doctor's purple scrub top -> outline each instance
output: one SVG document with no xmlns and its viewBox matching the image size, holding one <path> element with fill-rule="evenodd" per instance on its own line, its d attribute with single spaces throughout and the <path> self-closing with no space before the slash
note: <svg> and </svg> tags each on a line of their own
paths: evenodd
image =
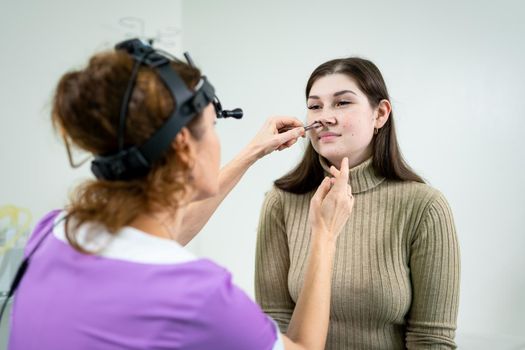
<svg viewBox="0 0 525 350">
<path fill-rule="evenodd" d="M 37 225 L 26 247 L 26 255 L 49 232 L 31 258 L 29 267 L 14 297 L 9 344 L 9 350 L 51 349 L 55 350 L 132 349 L 225 349 L 231 350 L 284 349 L 281 336 L 274 322 L 242 291 L 232 283 L 231 274 L 223 268 L 208 260 L 195 257 L 176 242 L 150 235 L 130 227 L 125 227 L 114 236 L 98 224 L 83 224 L 77 232 L 82 246 L 97 252 L 91 255 L 81 253 L 70 246 L 65 237 L 63 218 L 66 212 L 54 211 L 44 217 Z"/>
</svg>

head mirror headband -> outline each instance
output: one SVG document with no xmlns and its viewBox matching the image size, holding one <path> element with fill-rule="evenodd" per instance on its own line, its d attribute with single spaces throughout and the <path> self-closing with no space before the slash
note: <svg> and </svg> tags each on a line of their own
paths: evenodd
<svg viewBox="0 0 525 350">
<path fill-rule="evenodd" d="M 141 177 L 147 174 L 153 162 L 160 158 L 168 149 L 177 133 L 205 108 L 209 103 L 213 103 L 218 118 L 225 118 L 232 117 L 238 119 L 242 118 L 243 114 L 242 110 L 238 108 L 233 110 L 223 110 L 219 100 L 216 96 L 214 88 L 208 81 L 205 76 L 202 76 L 194 91 L 189 90 L 176 71 L 172 68 L 170 62 L 178 60 L 163 51 L 154 49 L 151 45 L 138 39 L 130 39 L 117 44 L 115 49 L 124 51 L 133 57 L 135 62 L 130 80 L 123 99 L 120 112 L 118 135 L 118 151 L 112 154 L 96 156 L 91 165 L 91 169 L 97 178 L 113 181 L 118 180 L 129 180 Z M 138 70 L 143 64 L 154 69 L 170 92 L 175 102 L 176 107 L 163 125 L 142 145 L 124 148 L 125 124 L 129 102 L 134 86 Z M 188 63 L 191 67 L 195 67 L 188 53 L 184 53 Z"/>
</svg>

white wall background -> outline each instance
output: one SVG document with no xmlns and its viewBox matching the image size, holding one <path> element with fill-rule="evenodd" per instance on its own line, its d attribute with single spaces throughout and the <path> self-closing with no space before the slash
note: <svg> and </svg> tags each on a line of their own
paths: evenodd
<svg viewBox="0 0 525 350">
<path fill-rule="evenodd" d="M 220 121 L 218 127 L 222 140 L 224 162 L 228 161 L 247 143 L 266 117 L 273 114 L 289 114 L 305 118 L 304 89 L 308 76 L 317 65 L 332 58 L 358 55 L 373 60 L 383 73 L 392 97 L 401 148 L 409 163 L 434 186 L 446 195 L 454 211 L 461 246 L 462 266 L 461 299 L 458 327 L 460 349 L 486 349 L 525 348 L 525 219 L 525 157 L 521 152 L 525 119 L 525 20 L 525 4 L 521 1 L 296 1 L 218 1 L 192 0 L 183 2 L 183 20 L 185 48 L 189 50 L 215 86 L 224 106 L 245 108 L 245 117 L 240 121 Z M 255 165 L 226 200 L 192 247 L 200 254 L 217 260 L 232 271 L 238 284 L 253 295 L 254 253 L 258 216 L 264 193 L 275 179 L 295 165 L 304 149 L 299 146 L 288 151 L 272 154 Z"/>
<path fill-rule="evenodd" d="M 49 119 L 49 106 L 54 86 L 65 70 L 82 66 L 94 51 L 110 48 L 116 41 L 131 35 L 158 36 L 165 48 L 178 53 L 186 49 L 209 77 L 226 107 L 243 107 L 246 116 L 240 121 L 220 121 L 217 127 L 222 139 L 224 163 L 231 159 L 251 138 L 269 115 L 286 114 L 305 117 L 304 87 L 309 74 L 317 65 L 331 58 L 356 55 L 371 59 L 383 72 L 392 97 L 401 147 L 409 163 L 434 186 L 446 195 L 454 211 L 462 252 L 462 283 L 458 342 L 462 349 L 517 349 L 525 343 L 525 255 L 520 252 L 525 245 L 525 186 L 522 179 L 525 168 L 519 137 L 525 128 L 525 65 L 525 23 L 522 18 L 525 8 L 521 1 L 372 1 L 220 1 L 191 0 L 31 1 L 0 0 L 0 31 L 3 40 L 0 64 L 0 205 L 11 204 L 30 209 L 36 219 L 51 208 L 63 206 L 69 190 L 84 177 L 90 176 L 87 165 L 76 171 L 69 169 L 64 148 L 52 131 Z M 253 166 L 190 247 L 195 253 L 214 259 L 232 271 L 237 283 L 253 296 L 254 256 L 258 216 L 264 193 L 275 179 L 291 168 L 299 160 L 304 144 L 290 150 L 270 155 Z"/>
</svg>

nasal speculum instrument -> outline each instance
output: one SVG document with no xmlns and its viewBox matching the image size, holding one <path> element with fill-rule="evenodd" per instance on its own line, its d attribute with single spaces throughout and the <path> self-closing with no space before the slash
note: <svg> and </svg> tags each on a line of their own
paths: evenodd
<svg viewBox="0 0 525 350">
<path fill-rule="evenodd" d="M 321 120 L 317 120 L 308 125 L 303 127 L 305 131 L 306 131 L 320 127 L 321 127 L 325 125 L 324 122 L 320 121 Z M 278 130 L 280 134 L 281 133 L 282 133 L 290 130 L 294 128 L 296 128 L 292 126 L 286 126 Z"/>
</svg>

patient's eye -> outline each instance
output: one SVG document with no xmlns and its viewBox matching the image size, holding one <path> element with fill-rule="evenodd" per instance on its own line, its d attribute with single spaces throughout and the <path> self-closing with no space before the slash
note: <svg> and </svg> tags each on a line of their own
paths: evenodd
<svg viewBox="0 0 525 350">
<path fill-rule="evenodd" d="M 336 106 L 341 107 L 351 104 L 351 102 L 349 101 L 344 100 L 342 101 L 338 101 L 336 104 Z"/>
<path fill-rule="evenodd" d="M 316 110 L 321 108 L 319 105 L 315 104 L 316 105 L 309 105 L 307 108 L 310 110 Z"/>
</svg>

